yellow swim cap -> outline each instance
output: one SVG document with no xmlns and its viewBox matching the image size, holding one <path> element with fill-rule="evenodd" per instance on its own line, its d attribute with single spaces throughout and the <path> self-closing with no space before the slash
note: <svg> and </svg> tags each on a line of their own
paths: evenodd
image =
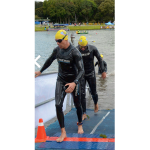
<svg viewBox="0 0 150 150">
<path fill-rule="evenodd" d="M 102 53 L 100 56 L 103 58 L 103 57 Z"/>
<path fill-rule="evenodd" d="M 79 44 L 81 46 L 86 46 L 88 42 L 84 37 L 83 39 L 79 39 L 78 45 Z"/>
<path fill-rule="evenodd" d="M 80 39 L 78 40 L 85 39 L 86 41 L 86 37 L 84 36 L 80 36 Z"/>
<path fill-rule="evenodd" d="M 59 30 L 59 31 L 57 31 L 57 33 L 55 34 L 55 39 L 63 39 L 64 38 L 64 40 L 68 40 L 68 35 L 67 35 L 67 32 L 65 30 Z M 67 36 L 66 35 L 67 35 Z M 65 36 L 66 36 L 66 37 Z M 64 37 L 65 37 L 65 38 Z"/>
</svg>

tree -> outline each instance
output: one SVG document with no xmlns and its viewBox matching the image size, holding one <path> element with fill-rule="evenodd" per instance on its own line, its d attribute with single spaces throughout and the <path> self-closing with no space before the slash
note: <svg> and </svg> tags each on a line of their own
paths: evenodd
<svg viewBox="0 0 150 150">
<path fill-rule="evenodd" d="M 103 0 L 94 0 L 94 1 L 97 5 L 98 6 L 103 2 L 105 1 Z"/>
<path fill-rule="evenodd" d="M 84 21 L 88 22 L 94 19 L 96 21 L 106 21 L 113 20 L 114 16 L 114 0 L 46 0 L 42 3 L 43 2 L 35 2 L 36 7 L 35 8 L 35 15 L 36 15 L 40 17 L 50 18 L 52 22 L 63 23 L 69 23 L 75 21 L 75 15 L 77 23 L 78 21 L 82 22 Z"/>
<path fill-rule="evenodd" d="M 35 15 L 37 15 L 39 17 L 43 17 L 44 16 L 43 11 L 43 7 L 41 7 L 36 9 L 35 10 Z"/>
<path fill-rule="evenodd" d="M 85 18 L 86 22 L 87 22 L 93 17 L 95 13 L 93 13 L 97 10 L 97 6 L 96 3 L 92 0 L 82 0 L 81 3 L 81 7 L 80 5 L 81 11 L 79 14 L 83 17 Z"/>
<path fill-rule="evenodd" d="M 111 21 L 109 20 L 113 21 L 114 15 L 114 10 L 115 12 L 114 8 L 115 10 L 114 0 L 104 0 L 106 1 L 102 2 L 98 8 L 101 13 L 103 17 L 103 20 L 106 21 Z"/>
<path fill-rule="evenodd" d="M 47 0 L 49 1 L 44 1 L 43 6 L 43 11 L 44 15 L 51 19 L 53 21 L 54 21 L 57 19 L 55 18 L 56 14 L 56 0 Z"/>
<path fill-rule="evenodd" d="M 70 19 L 73 20 L 74 20 L 75 12 L 75 6 L 71 0 L 69 1 L 66 0 L 65 2 L 65 6 L 64 6 L 66 14 L 65 12 L 65 22 L 70 24 Z M 67 22 L 67 20 L 68 20 L 68 21 Z"/>
<path fill-rule="evenodd" d="M 43 7 L 43 2 L 39 2 L 35 1 L 35 9 L 42 7 Z"/>
</svg>

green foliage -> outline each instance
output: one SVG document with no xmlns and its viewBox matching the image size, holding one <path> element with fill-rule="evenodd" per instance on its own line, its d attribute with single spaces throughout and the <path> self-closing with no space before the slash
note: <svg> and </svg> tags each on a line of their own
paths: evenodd
<svg viewBox="0 0 150 150">
<path fill-rule="evenodd" d="M 43 7 L 42 7 L 35 9 L 35 15 L 39 16 L 37 17 L 42 17 L 43 15 Z"/>
<path fill-rule="evenodd" d="M 43 2 L 39 2 L 35 1 L 35 9 L 42 7 L 43 7 Z"/>
<path fill-rule="evenodd" d="M 80 5 L 81 11 L 79 14 L 83 17 L 84 17 L 86 22 L 88 22 L 92 17 L 93 16 L 95 11 L 96 11 L 97 7 L 96 3 L 92 0 L 82 0 Z"/>
<path fill-rule="evenodd" d="M 36 15 L 35 14 L 35 19 L 41 19 L 41 17 L 39 17 Z"/>
<path fill-rule="evenodd" d="M 94 0 L 94 1 L 98 6 L 103 2 L 105 1 L 103 0 Z"/>
<path fill-rule="evenodd" d="M 113 22 L 114 14 L 115 5 L 114 0 L 104 0 L 106 1 L 102 2 L 98 8 L 102 15 L 102 16 L 106 16 L 102 19 L 105 21 L 109 21 L 112 20 Z"/>
<path fill-rule="evenodd" d="M 39 16 L 37 17 L 47 18 L 51 19 L 52 22 L 65 23 L 75 22 L 75 16 L 77 21 L 78 22 L 90 22 L 93 20 L 95 20 L 95 22 L 110 21 L 110 20 L 113 21 L 114 17 L 115 8 L 114 3 L 115 5 L 114 0 L 46 0 L 43 2 L 35 2 L 35 15 Z"/>
<path fill-rule="evenodd" d="M 107 138 L 107 136 L 103 134 L 100 134 L 100 137 Z"/>
<path fill-rule="evenodd" d="M 91 118 L 87 115 L 86 115 L 88 119 Z"/>
</svg>

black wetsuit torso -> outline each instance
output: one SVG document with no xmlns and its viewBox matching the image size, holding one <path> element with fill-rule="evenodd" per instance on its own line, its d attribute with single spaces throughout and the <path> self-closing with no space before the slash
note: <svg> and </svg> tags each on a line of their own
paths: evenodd
<svg viewBox="0 0 150 150">
<path fill-rule="evenodd" d="M 66 49 L 60 49 L 58 45 L 53 51 L 49 58 L 48 58 L 43 66 L 40 71 L 41 72 L 42 72 L 51 65 L 54 60 L 57 59 L 58 63 L 58 75 L 56 84 L 55 97 L 55 101 L 57 116 L 60 126 L 62 129 L 64 126 L 64 115 L 62 110 L 63 104 L 64 99 L 66 94 L 64 91 L 65 89 L 64 87 L 66 83 L 76 82 L 76 86 L 72 94 L 74 101 L 75 106 L 77 110 L 78 122 L 82 122 L 82 110 L 80 98 L 80 90 L 79 86 L 80 82 L 79 82 L 82 77 L 84 73 L 84 68 L 81 54 L 71 43 L 70 46 Z"/>
<path fill-rule="evenodd" d="M 83 52 L 79 47 L 78 45 L 77 47 L 81 53 L 83 60 L 84 65 L 85 75 L 86 76 L 92 72 L 95 72 L 94 63 L 94 55 L 98 60 L 99 62 L 102 67 L 101 68 L 101 69 L 104 73 L 104 68 L 102 60 L 98 51 L 96 47 L 92 45 L 88 45 L 87 50 L 86 48 Z"/>
<path fill-rule="evenodd" d="M 98 100 L 98 97 L 96 89 L 96 78 L 95 73 L 94 60 L 94 56 L 96 57 L 98 61 L 101 66 L 100 69 L 101 69 L 103 73 L 104 71 L 104 67 L 102 59 L 100 56 L 100 55 L 96 47 L 92 45 L 87 45 L 87 47 L 84 51 L 79 48 L 79 44 L 77 47 L 81 53 L 83 59 L 85 74 L 83 79 L 82 77 L 81 84 L 81 100 L 83 111 L 84 114 L 86 111 L 86 104 L 85 91 L 85 87 L 86 81 L 88 82 L 90 90 L 94 103 L 95 104 L 97 104 Z"/>
<path fill-rule="evenodd" d="M 63 81 L 68 83 L 73 81 L 77 83 L 78 81 L 82 76 L 84 72 L 83 66 L 82 66 L 83 64 L 80 52 L 72 45 L 70 43 L 70 46 L 66 49 L 60 49 L 58 45 L 53 51 L 51 55 L 47 60 L 41 69 L 40 72 L 42 72 L 51 65 L 52 62 L 56 59 L 57 59 L 59 67 L 58 70 L 58 77 Z"/>
</svg>

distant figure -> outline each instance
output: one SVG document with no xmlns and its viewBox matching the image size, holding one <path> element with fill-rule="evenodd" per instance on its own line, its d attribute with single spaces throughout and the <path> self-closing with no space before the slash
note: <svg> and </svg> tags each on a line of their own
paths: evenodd
<svg viewBox="0 0 150 150">
<path fill-rule="evenodd" d="M 75 37 L 74 33 L 71 33 L 71 41 L 74 46 L 74 41 Z"/>
<path fill-rule="evenodd" d="M 45 29 L 43 30 L 46 30 L 46 26 Z"/>
<path fill-rule="evenodd" d="M 50 25 L 49 28 L 50 30 Z"/>
<path fill-rule="evenodd" d="M 107 64 L 103 59 L 103 55 L 101 53 L 100 57 L 101 56 L 104 66 L 104 71 L 107 72 Z M 98 74 L 101 75 L 102 73 L 100 66 L 98 62 L 98 60 L 95 64 L 95 66 L 98 65 Z"/>
</svg>

